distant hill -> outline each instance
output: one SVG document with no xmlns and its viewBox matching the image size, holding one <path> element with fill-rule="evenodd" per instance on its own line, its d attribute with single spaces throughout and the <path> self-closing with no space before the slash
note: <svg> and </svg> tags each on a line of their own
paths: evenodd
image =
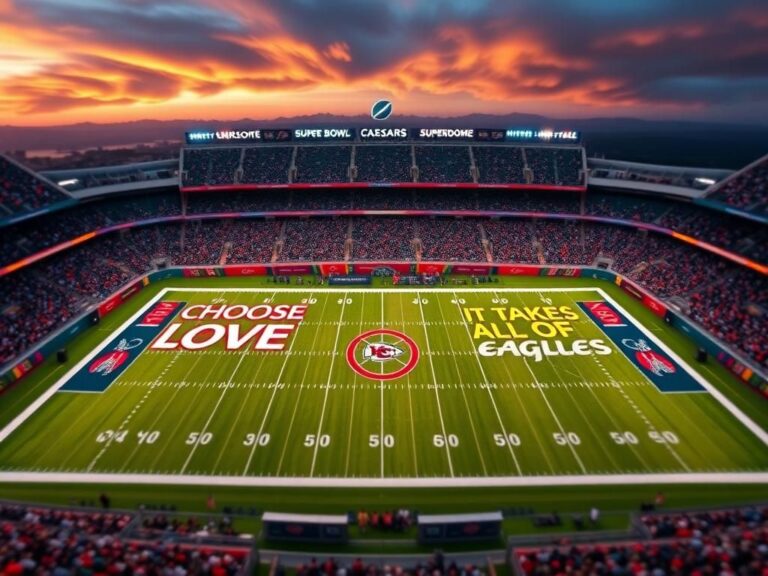
<svg viewBox="0 0 768 576">
<path fill-rule="evenodd" d="M 536 115 L 514 113 L 505 115 L 475 114 L 449 118 L 406 116 L 397 116 L 384 125 L 412 127 L 542 127 L 582 130 L 589 155 L 642 162 L 724 168 L 738 168 L 768 152 L 768 127 L 680 121 L 654 121 L 626 118 L 555 119 Z M 295 127 L 351 126 L 355 127 L 371 125 L 373 121 L 368 116 L 339 116 L 328 114 L 311 115 L 263 120 L 245 118 L 237 121 L 226 121 L 193 119 L 164 121 L 152 120 L 104 124 L 88 123 L 43 127 L 0 126 L 0 151 L 49 149 L 65 151 L 87 148 L 134 144 L 161 140 L 170 141 L 181 140 L 185 131 L 198 128 L 215 127 L 241 128 L 247 126 L 264 128 Z"/>
</svg>

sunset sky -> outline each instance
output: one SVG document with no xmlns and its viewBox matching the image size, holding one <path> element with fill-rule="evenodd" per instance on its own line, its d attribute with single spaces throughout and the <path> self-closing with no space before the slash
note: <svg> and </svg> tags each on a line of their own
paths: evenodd
<svg viewBox="0 0 768 576">
<path fill-rule="evenodd" d="M 153 119 L 201 119 L 270 118 L 315 113 L 366 114 L 375 98 L 391 97 L 396 113 L 447 116 L 471 113 L 538 113 L 554 117 L 633 116 L 645 118 L 694 119 L 768 124 L 768 2 L 735 0 L 0 0 L 0 124 L 37 125 Z"/>
</svg>

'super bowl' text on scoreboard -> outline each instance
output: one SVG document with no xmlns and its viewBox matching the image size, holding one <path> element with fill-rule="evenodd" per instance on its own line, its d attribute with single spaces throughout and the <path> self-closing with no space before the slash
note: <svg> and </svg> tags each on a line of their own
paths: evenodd
<svg viewBox="0 0 768 576">
<path fill-rule="evenodd" d="M 186 132 L 185 138 L 187 145 L 224 144 L 251 144 L 284 142 L 385 141 L 444 141 L 538 143 L 578 144 L 581 140 L 581 135 L 578 131 L 570 130 L 519 128 L 504 129 L 494 128 L 466 128 L 444 127 L 427 128 L 385 127 L 380 126 L 359 128 L 343 127 L 315 127 L 288 129 L 266 129 L 254 127 L 198 130 Z"/>
</svg>

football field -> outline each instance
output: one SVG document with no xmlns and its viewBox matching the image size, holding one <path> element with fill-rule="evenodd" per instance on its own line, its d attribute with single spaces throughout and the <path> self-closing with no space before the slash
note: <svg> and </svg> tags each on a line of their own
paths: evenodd
<svg viewBox="0 0 768 576">
<path fill-rule="evenodd" d="M 118 329 L 103 331 L 103 342 L 0 432 L 0 478 L 9 481 L 108 481 L 134 483 L 265 486 L 436 486 L 604 484 L 630 482 L 768 482 L 768 435 L 600 288 L 507 288 L 168 288 L 164 289 Z"/>
</svg>

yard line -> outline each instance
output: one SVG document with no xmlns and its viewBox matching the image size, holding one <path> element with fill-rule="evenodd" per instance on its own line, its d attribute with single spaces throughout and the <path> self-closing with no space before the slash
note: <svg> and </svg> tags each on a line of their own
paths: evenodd
<svg viewBox="0 0 768 576">
<path fill-rule="evenodd" d="M 380 476 L 384 478 L 384 399 L 384 380 L 379 380 L 380 394 L 380 433 L 379 437 L 380 449 Z M 384 293 L 381 292 L 381 327 L 383 330 L 385 326 L 384 321 Z M 380 370 L 382 374 L 384 369 L 383 361 L 380 364 Z"/>
<path fill-rule="evenodd" d="M 484 476 L 488 475 L 487 467 L 482 452 L 473 417 L 472 412 L 469 408 L 469 404 L 462 380 L 460 374 L 460 368 L 454 352 L 449 330 L 445 327 L 446 322 L 441 303 L 441 299 L 439 296 L 436 298 L 441 316 L 448 338 L 449 347 L 451 351 L 451 355 L 455 368 L 457 376 L 461 384 L 461 393 L 464 400 L 467 415 L 469 419 L 471 429 L 476 445 L 478 455 L 480 458 Z M 505 435 L 506 438 L 506 430 Z"/>
<path fill-rule="evenodd" d="M 658 432 L 658 430 L 655 426 L 640 409 L 631 398 L 623 389 L 620 385 L 617 389 L 624 399 L 626 400 L 630 407 L 637 411 L 648 427 L 649 432 Z M 662 444 L 687 472 L 691 472 L 691 469 L 673 447 L 670 443 L 666 442 Z M 593 358 L 601 370 L 606 374 L 608 378 L 613 378 L 598 357 L 593 354 Z"/>
<path fill-rule="evenodd" d="M 509 437 L 490 387 L 490 383 L 484 369 L 476 347 L 474 343 L 467 323 L 462 312 L 461 307 L 459 303 L 457 294 L 453 292 L 453 299 L 456 305 L 459 315 L 462 319 L 472 349 L 486 386 L 487 391 L 503 433 L 506 440 L 506 443 L 519 475 L 523 476 L 517 457 L 509 439 Z"/>
<path fill-rule="evenodd" d="M 566 432 L 550 403 L 534 371 L 533 371 L 528 363 L 527 358 L 522 357 L 524 363 L 527 369 L 533 378 L 537 388 L 541 394 L 557 426 L 562 434 L 566 435 Z M 580 458 L 574 446 L 569 441 L 567 444 L 574 457 L 582 471 L 585 475 L 587 472 L 586 468 Z M 525 305 L 525 302 L 518 296 L 522 304 Z M 498 298 L 498 293 L 494 292 L 497 298 Z"/>
<path fill-rule="evenodd" d="M 304 322 L 299 322 L 288 349 L 288 353 L 284 355 L 284 359 L 277 377 L 274 382 L 274 388 L 258 431 L 256 438 L 260 438 L 263 432 L 265 425 L 276 395 L 279 389 L 278 385 L 288 362 L 292 355 L 293 346 L 298 339 L 298 334 Z M 252 461 L 258 442 L 254 442 L 249 453 L 249 456 L 245 465 L 242 475 L 246 475 Z M 311 291 L 308 298 L 312 297 L 313 293 Z"/>
<path fill-rule="evenodd" d="M 355 413 L 355 396 L 356 394 L 358 374 L 354 372 L 353 376 L 352 397 L 347 445 L 347 448 L 345 462 L 345 477 L 349 477 L 349 467 L 351 452 L 352 432 Z M 359 326 L 359 331 L 362 333 L 364 329 L 363 326 L 363 321 L 365 309 L 365 292 L 362 295 L 362 302 Z"/>
<path fill-rule="evenodd" d="M 320 445 L 320 439 L 326 406 L 330 388 L 330 384 L 333 372 L 333 368 L 335 363 L 336 355 L 334 354 L 331 359 L 328 376 L 326 384 L 324 398 L 318 428 L 315 438 L 314 450 L 310 472 L 310 477 L 314 476 L 314 471 L 318 452 Z M 342 306 L 340 316 L 333 348 L 334 351 L 338 350 L 338 344 L 341 328 L 341 324 L 344 318 L 344 312 L 347 300 L 347 292 L 344 292 L 342 299 Z"/>
<path fill-rule="evenodd" d="M 429 341 L 429 337 L 425 321 L 421 295 L 417 292 L 416 300 L 418 301 L 422 322 L 422 326 L 424 330 L 427 353 L 431 370 L 440 421 L 443 437 L 445 441 L 445 445 L 451 477 L 454 477 L 454 474 L 450 452 L 450 448 L 447 435 L 440 402 L 438 388 L 438 384 L 434 368 L 433 358 Z"/>
<path fill-rule="evenodd" d="M 285 438 L 277 468 L 276 475 L 279 476 L 281 471 L 294 424 L 301 398 L 303 394 L 305 380 L 311 363 L 305 362 L 298 394 L 297 394 L 289 425 L 285 434 Z M 311 348 L 314 349 L 319 335 L 323 332 L 320 328 L 314 332 Z M 320 316 L 324 318 L 324 313 L 327 303 L 330 298 L 331 294 L 325 294 L 325 298 L 321 309 Z"/>
<path fill-rule="evenodd" d="M 418 478 L 418 470 L 417 447 L 415 437 L 416 436 L 415 429 L 415 423 L 413 413 L 412 393 L 410 383 L 410 373 L 406 375 L 409 406 L 410 424 L 414 463 L 414 473 Z M 404 308 L 402 304 L 402 292 L 398 296 L 399 305 L 401 314 L 401 320 L 404 327 L 405 325 Z"/>
<path fill-rule="evenodd" d="M 184 474 L 188 465 L 197 449 L 200 444 L 200 440 L 207 430 L 222 401 L 227 393 L 235 375 L 238 371 L 244 359 L 250 352 L 249 348 L 246 347 L 229 378 L 221 395 L 211 412 L 189 454 L 184 464 L 181 469 L 180 474 Z"/>
</svg>

